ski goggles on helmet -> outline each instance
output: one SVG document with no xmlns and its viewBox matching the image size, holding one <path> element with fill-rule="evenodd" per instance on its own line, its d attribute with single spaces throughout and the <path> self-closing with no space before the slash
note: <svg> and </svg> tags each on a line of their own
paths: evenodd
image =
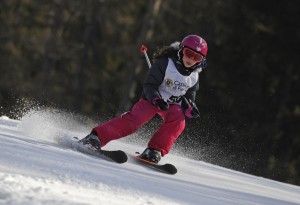
<svg viewBox="0 0 300 205">
<path fill-rule="evenodd" d="M 186 47 L 184 48 L 183 49 L 183 54 L 187 57 L 194 60 L 194 61 L 198 62 L 202 61 L 204 57 L 203 55 L 192 50 Z"/>
</svg>

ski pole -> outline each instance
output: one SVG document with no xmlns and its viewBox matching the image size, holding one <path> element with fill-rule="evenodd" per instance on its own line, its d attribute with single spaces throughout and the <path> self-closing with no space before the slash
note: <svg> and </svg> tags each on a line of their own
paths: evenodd
<svg viewBox="0 0 300 205">
<path fill-rule="evenodd" d="M 147 52 L 148 48 L 144 45 L 143 44 L 140 48 L 140 53 L 141 51 L 144 55 L 148 65 L 149 69 L 151 68 L 151 63 L 148 56 Z"/>
</svg>

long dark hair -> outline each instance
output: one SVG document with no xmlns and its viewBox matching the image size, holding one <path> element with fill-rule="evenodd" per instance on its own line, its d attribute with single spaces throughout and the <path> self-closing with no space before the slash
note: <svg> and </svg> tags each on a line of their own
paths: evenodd
<svg viewBox="0 0 300 205">
<path fill-rule="evenodd" d="M 158 51 L 154 52 L 153 57 L 153 62 L 154 62 L 160 58 L 168 57 L 172 58 L 176 58 L 177 60 L 178 56 L 177 58 L 178 53 L 178 49 L 171 45 L 172 46 L 164 46 L 156 50 Z"/>
</svg>

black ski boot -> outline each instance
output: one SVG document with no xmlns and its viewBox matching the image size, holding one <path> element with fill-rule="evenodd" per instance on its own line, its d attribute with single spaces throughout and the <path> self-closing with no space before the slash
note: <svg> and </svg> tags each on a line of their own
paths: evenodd
<svg viewBox="0 0 300 205">
<path fill-rule="evenodd" d="M 92 148 L 97 149 L 95 150 L 100 150 L 101 148 L 101 144 L 99 139 L 96 133 L 91 133 L 84 138 L 80 140 L 79 139 L 79 143 L 82 143 L 83 145 L 87 145 L 86 144 L 90 146 Z"/>
<path fill-rule="evenodd" d="M 143 153 L 139 156 L 143 159 L 147 160 L 156 164 L 160 161 L 161 157 L 161 152 L 158 150 L 152 148 L 149 148 L 145 149 Z"/>
</svg>

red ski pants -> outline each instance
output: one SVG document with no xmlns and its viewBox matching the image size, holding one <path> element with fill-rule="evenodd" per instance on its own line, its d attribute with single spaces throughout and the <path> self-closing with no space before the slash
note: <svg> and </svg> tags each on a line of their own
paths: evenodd
<svg viewBox="0 0 300 205">
<path fill-rule="evenodd" d="M 113 119 L 94 128 L 92 131 L 97 133 L 101 142 L 102 147 L 112 140 L 115 140 L 129 135 L 137 131 L 137 129 L 149 121 L 157 114 L 161 116 L 163 120 L 163 124 L 159 128 L 154 134 L 148 143 L 148 147 L 160 150 L 163 156 L 167 154 L 176 140 L 183 131 L 185 127 L 185 117 L 183 113 L 180 105 L 170 105 L 170 106 L 167 112 L 165 112 L 155 107 L 145 99 L 141 98 L 133 107 L 131 111 L 125 113 L 120 116 Z"/>
</svg>

